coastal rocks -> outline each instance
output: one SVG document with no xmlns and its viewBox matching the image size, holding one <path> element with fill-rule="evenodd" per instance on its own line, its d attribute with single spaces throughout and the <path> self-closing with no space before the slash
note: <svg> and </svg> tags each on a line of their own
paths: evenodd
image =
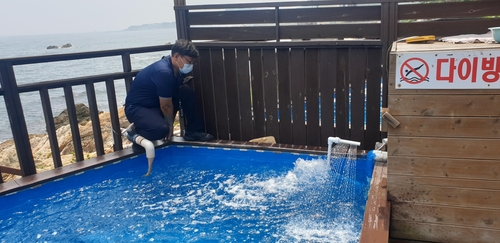
<svg viewBox="0 0 500 243">
<path fill-rule="evenodd" d="M 90 121 L 90 111 L 88 107 L 84 104 L 83 103 L 79 103 L 75 105 L 75 106 L 77 117 L 78 123 Z M 65 125 L 69 124 L 67 108 L 65 110 L 58 115 L 58 116 L 54 117 L 54 121 L 56 130 Z"/>
<path fill-rule="evenodd" d="M 68 48 L 72 47 L 72 44 L 71 43 L 67 43 L 63 45 L 62 44 L 61 48 Z M 59 49 L 59 46 L 54 45 L 50 45 L 45 49 Z"/>
</svg>

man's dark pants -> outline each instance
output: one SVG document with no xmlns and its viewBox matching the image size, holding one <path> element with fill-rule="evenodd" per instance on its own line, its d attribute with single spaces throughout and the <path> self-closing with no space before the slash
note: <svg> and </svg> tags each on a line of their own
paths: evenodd
<svg viewBox="0 0 500 243">
<path fill-rule="evenodd" d="M 135 131 L 140 135 L 149 140 L 159 140 L 165 138 L 169 133 L 169 128 L 161 111 L 160 107 L 149 108 L 132 105 L 126 105 L 125 111 L 127 118 L 131 123 L 133 122 L 135 127 Z M 203 125 L 197 109 L 195 93 L 193 89 L 186 85 L 184 85 L 179 88 L 179 92 L 177 97 L 172 97 L 172 101 L 174 106 L 174 114 L 176 114 L 179 109 L 179 100 L 181 101 L 183 114 L 186 119 L 186 132 L 195 131 L 203 131 Z"/>
</svg>

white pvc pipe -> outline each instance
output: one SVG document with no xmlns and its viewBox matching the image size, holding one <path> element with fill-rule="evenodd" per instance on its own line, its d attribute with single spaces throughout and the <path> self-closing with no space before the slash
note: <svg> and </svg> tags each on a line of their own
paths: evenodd
<svg viewBox="0 0 500 243">
<path fill-rule="evenodd" d="M 375 161 L 384 162 L 388 161 L 387 160 L 387 155 L 388 155 L 386 151 L 374 150 L 373 149 L 373 153 L 375 156 Z"/>
<path fill-rule="evenodd" d="M 133 137 L 133 141 L 132 141 L 145 148 L 146 156 L 148 160 L 148 170 L 146 174 L 143 176 L 148 176 L 150 175 L 152 170 L 152 166 L 155 156 L 155 148 L 153 143 L 149 140 L 137 134 Z M 127 133 L 128 131 L 132 131 L 135 123 L 131 123 L 127 128 L 123 129 L 124 128 L 121 129 L 122 135 L 128 138 Z"/>
<path fill-rule="evenodd" d="M 329 145 L 334 143 L 337 144 L 344 144 L 351 145 L 360 146 L 360 142 L 348 140 L 345 140 L 338 137 L 329 137 L 328 139 L 328 143 Z"/>
<path fill-rule="evenodd" d="M 338 144 L 344 144 L 351 145 L 360 146 L 360 142 L 348 140 L 345 140 L 338 137 L 328 137 L 328 149 L 327 160 L 329 164 L 330 162 L 331 156 L 331 152 L 333 143 Z"/>
<path fill-rule="evenodd" d="M 155 149 L 154 144 L 150 141 L 139 135 L 139 136 L 136 137 L 134 142 L 135 142 L 145 148 L 146 154 L 146 158 L 148 158 L 148 170 L 146 174 L 143 176 L 148 176 L 151 174 L 153 161 L 155 157 Z"/>
</svg>

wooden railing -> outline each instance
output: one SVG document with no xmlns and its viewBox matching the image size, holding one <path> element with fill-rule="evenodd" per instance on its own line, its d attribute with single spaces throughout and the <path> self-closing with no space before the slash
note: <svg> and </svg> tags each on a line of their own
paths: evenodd
<svg viewBox="0 0 500 243">
<path fill-rule="evenodd" d="M 61 157 L 56 134 L 51 105 L 49 90 L 63 88 L 71 131 L 76 161 L 83 161 L 84 158 L 72 87 L 79 85 L 85 85 L 88 100 L 97 156 L 105 154 L 99 118 L 94 83 L 105 82 L 112 129 L 119 132 L 118 106 L 116 101 L 115 80 L 124 80 L 127 93 L 134 76 L 138 73 L 138 70 L 132 70 L 130 55 L 140 53 L 170 50 L 172 45 L 156 46 L 81 53 L 19 58 L 0 59 L 0 95 L 4 97 L 13 137 L 23 177 L 24 176 L 35 174 L 36 170 L 29 139 L 26 121 L 21 103 L 20 94 L 35 91 L 39 92 L 42 106 L 54 164 L 54 168 L 62 166 Z M 34 83 L 21 85 L 17 85 L 14 66 L 19 65 L 44 63 L 105 57 L 120 56 L 122 60 L 123 72 L 112 73 Z M 113 134 L 114 146 L 114 151 L 122 150 L 122 140 L 120 134 Z M 3 168 L 2 172 L 9 173 L 15 171 Z"/>
</svg>

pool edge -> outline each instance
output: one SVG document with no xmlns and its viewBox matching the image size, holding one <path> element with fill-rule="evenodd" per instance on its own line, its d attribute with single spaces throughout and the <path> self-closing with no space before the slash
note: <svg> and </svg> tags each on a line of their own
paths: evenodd
<svg viewBox="0 0 500 243">
<path fill-rule="evenodd" d="M 86 160 L 67 165 L 14 180 L 0 183 L 0 196 L 38 185 L 43 183 L 82 171 L 121 160 L 138 155 L 133 152 L 131 148 L 125 148 L 125 149 Z M 291 152 L 317 154 L 326 154 L 327 148 L 319 146 L 312 146 L 300 145 L 259 143 L 239 141 L 219 140 L 215 140 L 208 142 L 186 141 L 181 137 L 175 137 L 169 142 L 156 141 L 154 144 L 156 149 L 172 145 L 206 146 L 207 147 L 224 147 L 244 149 L 255 149 L 280 152 Z M 358 150 L 358 156 L 365 154 L 365 150 Z"/>
<path fill-rule="evenodd" d="M 390 218 L 391 205 L 387 198 L 387 163 L 383 162 L 376 162 L 373 172 L 368 195 L 360 239 L 360 243 L 388 242 L 389 238 Z"/>
</svg>

